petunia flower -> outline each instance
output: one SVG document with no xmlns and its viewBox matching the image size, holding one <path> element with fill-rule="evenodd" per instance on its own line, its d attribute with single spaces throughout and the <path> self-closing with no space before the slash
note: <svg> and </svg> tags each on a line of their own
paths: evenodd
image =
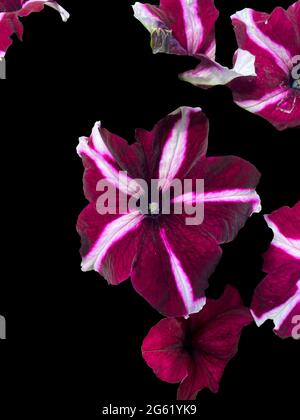
<svg viewBox="0 0 300 420">
<path fill-rule="evenodd" d="M 300 122 L 300 0 L 285 10 L 278 6 L 270 15 L 249 9 L 245 9 L 232 16 L 239 47 L 248 51 L 254 55 L 257 78 L 245 80 L 232 86 L 235 102 L 240 106 L 263 117 L 273 124 L 277 129 L 282 130 L 289 127 L 300 127 Z"/>
<path fill-rule="evenodd" d="M 283 207 L 269 215 L 265 215 L 265 220 L 274 233 L 274 237 L 270 247 L 264 256 L 264 271 L 268 274 L 258 286 L 254 295 L 251 307 L 252 314 L 258 326 L 262 325 L 267 320 L 273 320 L 275 326 L 274 330 L 276 334 L 282 338 L 290 337 L 295 326 L 294 317 L 300 317 L 300 200 L 293 208 Z"/>
<path fill-rule="evenodd" d="M 55 1 L 51 0 L 0 0 L 0 59 L 4 57 L 8 48 L 12 43 L 11 35 L 16 34 L 20 40 L 22 40 L 23 32 L 23 26 L 19 19 L 20 18 L 28 15 L 33 12 L 40 12 L 46 4 L 59 12 L 64 22 L 69 18 L 69 14 Z"/>
<path fill-rule="evenodd" d="M 255 72 L 251 76 L 251 71 L 248 72 L 249 77 L 235 78 L 230 79 L 228 72 L 225 68 L 219 65 L 213 65 L 209 60 L 203 61 L 196 69 L 181 74 L 181 79 L 200 87 L 205 88 L 219 84 L 228 84 L 232 90 L 235 103 L 243 108 L 264 118 L 274 125 L 277 129 L 281 130 L 291 127 L 300 127 L 300 0 L 285 10 L 279 6 L 270 14 L 258 12 L 248 8 L 238 12 L 231 17 L 233 23 L 239 48 L 235 55 L 236 66 L 251 69 L 255 61 Z M 241 60 L 241 50 L 243 51 Z"/>
<path fill-rule="evenodd" d="M 183 0 L 160 0 L 160 7 L 148 4 L 144 4 L 137 2 L 133 7 L 135 17 L 144 25 L 151 35 L 151 45 L 154 53 L 160 52 L 181 55 L 189 55 L 199 57 L 203 54 L 213 59 L 215 58 L 216 43 L 215 38 L 215 22 L 219 14 L 218 10 L 215 8 L 213 0 L 193 0 L 189 1 Z"/>
<path fill-rule="evenodd" d="M 151 46 L 154 53 L 165 53 L 181 55 L 190 55 L 202 61 L 197 68 L 198 78 L 201 72 L 202 81 L 205 87 L 212 86 L 219 84 L 226 84 L 236 78 L 255 76 L 254 61 L 254 57 L 246 51 L 238 50 L 236 56 L 236 62 L 233 69 L 229 69 L 221 65 L 215 61 L 216 48 L 215 29 L 215 23 L 218 17 L 219 13 L 214 4 L 214 0 L 160 0 L 160 6 L 155 6 L 148 4 L 137 3 L 133 6 L 134 12 L 134 16 L 144 25 L 151 35 Z M 182 78 L 191 76 L 189 72 L 182 74 Z"/>
<path fill-rule="evenodd" d="M 177 394 L 178 400 L 186 400 L 195 399 L 199 391 L 207 387 L 214 393 L 218 392 L 220 382 L 228 362 L 236 355 L 241 334 L 244 327 L 253 322 L 249 309 L 244 306 L 238 293 L 235 288 L 228 285 L 223 295 L 219 300 L 208 300 L 206 305 L 200 313 L 192 315 L 189 319 L 177 318 L 163 319 L 150 330 L 142 345 L 142 352 L 143 358 L 159 379 L 171 383 L 180 383 Z"/>
<path fill-rule="evenodd" d="M 129 146 L 125 140 L 109 132 L 96 123 L 90 138 L 82 137 L 77 150 L 85 165 L 84 186 L 85 194 L 90 203 L 80 216 L 77 227 L 82 239 L 82 271 L 96 270 L 111 284 L 116 285 L 130 277 L 134 288 L 141 295 L 155 308 L 166 316 L 185 316 L 199 311 L 205 305 L 205 290 L 208 285 L 208 279 L 214 270 L 221 256 L 220 244 L 232 241 L 252 213 L 260 211 L 260 198 L 254 190 L 261 176 L 253 165 L 237 157 L 206 157 L 208 137 L 208 121 L 200 108 L 182 107 L 161 120 L 150 132 L 139 128 L 136 132 L 137 142 Z M 106 215 L 99 203 L 99 180 L 105 180 L 116 188 L 117 194 L 149 203 L 145 212 L 130 206 L 127 212 L 120 208 L 118 199 L 115 212 L 109 210 Z M 188 224 L 186 210 L 179 214 L 176 209 L 178 205 L 204 206 L 204 221 L 193 225 Z M 182 184 L 189 179 L 193 184 L 190 192 L 183 191 L 169 199 L 169 212 L 164 211 L 164 204 L 176 179 Z M 152 180 L 157 180 L 156 198 L 147 201 Z M 199 193 L 195 185 L 198 180 L 204 180 L 204 193 Z"/>
</svg>

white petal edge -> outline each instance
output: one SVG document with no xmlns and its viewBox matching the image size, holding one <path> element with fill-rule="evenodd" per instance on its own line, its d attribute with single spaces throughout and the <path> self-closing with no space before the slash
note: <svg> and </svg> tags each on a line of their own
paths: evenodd
<svg viewBox="0 0 300 420">
<path fill-rule="evenodd" d="M 65 22 L 69 19 L 70 15 L 67 11 L 56 2 L 51 2 L 47 1 L 45 4 L 50 7 L 54 9 L 59 12 L 63 21 Z"/>
<path fill-rule="evenodd" d="M 212 60 L 207 57 L 203 57 L 204 65 L 198 65 L 196 69 L 182 73 L 179 78 L 196 86 L 209 87 L 220 85 L 225 85 L 237 78 L 242 77 L 252 77 L 256 76 L 255 65 L 255 56 L 247 51 L 240 49 L 238 49 L 236 53 L 236 61 L 232 70 Z"/>
</svg>

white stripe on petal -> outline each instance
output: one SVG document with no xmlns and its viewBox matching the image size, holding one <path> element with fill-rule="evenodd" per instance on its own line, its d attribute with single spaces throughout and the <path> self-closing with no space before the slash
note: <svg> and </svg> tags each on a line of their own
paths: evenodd
<svg viewBox="0 0 300 420">
<path fill-rule="evenodd" d="M 300 301 L 300 279 L 297 283 L 297 289 L 296 293 L 285 302 L 277 307 L 265 313 L 261 317 L 257 317 L 253 311 L 251 310 L 252 315 L 257 325 L 257 326 L 261 326 L 266 320 L 273 320 L 275 326 L 275 330 L 279 330 L 285 320 Z"/>
<path fill-rule="evenodd" d="M 180 262 L 177 258 L 172 249 L 167 239 L 165 231 L 162 229 L 160 232 L 161 237 L 167 251 L 169 258 L 172 270 L 178 291 L 182 299 L 187 311 L 187 315 L 194 313 L 198 313 L 204 306 L 206 302 L 206 298 L 205 297 L 195 300 L 194 297 L 192 287 L 190 283 L 189 279 L 187 275 L 184 271 Z"/>
<path fill-rule="evenodd" d="M 223 190 L 203 193 L 199 195 L 195 195 L 194 193 L 188 193 L 177 197 L 172 201 L 177 202 L 183 202 L 188 204 L 205 203 L 213 202 L 218 203 L 253 203 L 253 213 L 259 213 L 261 210 L 261 205 L 260 198 L 256 191 L 252 189 L 231 189 L 227 190 Z"/>
<path fill-rule="evenodd" d="M 170 183 L 175 177 L 185 159 L 186 149 L 188 138 L 188 130 L 190 119 L 192 112 L 197 112 L 201 111 L 199 107 L 192 109 L 184 107 L 177 110 L 169 115 L 174 115 L 181 114 L 181 118 L 175 124 L 163 149 L 159 166 L 159 185 L 164 192 L 169 187 Z"/>
<path fill-rule="evenodd" d="M 91 139 L 82 136 L 79 140 L 79 144 L 77 148 L 77 152 L 81 157 L 86 156 L 90 158 L 109 182 L 125 194 L 135 195 L 137 192 L 140 196 L 142 192 L 141 186 L 135 181 L 126 175 L 126 173 L 118 170 L 113 166 L 110 161 L 115 161 L 115 159 L 102 139 L 100 131 L 101 124 L 98 121 L 93 128 Z M 93 147 L 89 144 L 92 140 Z"/>
<path fill-rule="evenodd" d="M 203 39 L 204 34 L 203 27 L 201 20 L 199 16 L 199 9 L 198 0 L 181 0 L 181 3 L 183 11 L 183 16 L 185 24 L 185 30 L 187 42 L 187 49 L 188 53 L 192 54 L 196 53 Z"/>
<path fill-rule="evenodd" d="M 271 243 L 274 246 L 282 250 L 288 254 L 296 258 L 300 259 L 300 240 L 298 239 L 289 238 L 283 235 L 278 228 L 275 223 L 272 222 L 268 216 L 264 216 L 267 223 L 269 227 L 273 230 L 274 236 L 274 237 Z"/>
<path fill-rule="evenodd" d="M 211 60 L 215 60 L 216 52 L 216 41 L 214 38 L 208 47 L 205 52 L 205 55 L 211 59 Z"/>
<path fill-rule="evenodd" d="M 151 33 L 156 29 L 160 27 L 161 25 L 161 20 L 154 14 L 150 10 L 147 5 L 137 2 L 132 7 L 134 11 L 134 17 L 142 23 L 147 30 Z"/>
<path fill-rule="evenodd" d="M 255 67 L 255 57 L 247 51 L 238 48 L 237 53 L 235 66 L 231 69 L 221 65 L 215 61 L 211 60 L 206 57 L 202 57 L 201 64 L 197 66 L 194 70 L 188 71 L 180 75 L 180 79 L 197 86 L 209 87 L 219 85 L 226 85 L 236 78 L 243 77 L 256 76 Z"/>
<path fill-rule="evenodd" d="M 135 211 L 122 216 L 116 219 L 112 222 L 107 225 L 94 245 L 88 254 L 83 258 L 82 263 L 82 271 L 88 271 L 94 269 L 97 271 L 100 271 L 102 262 L 105 256 L 111 247 L 120 240 L 127 234 L 137 228 L 143 219 L 144 216 L 139 213 L 141 212 Z"/>
<path fill-rule="evenodd" d="M 265 109 L 267 106 L 274 105 L 274 104 L 279 106 L 283 99 L 286 97 L 287 93 L 287 89 L 279 88 L 264 96 L 260 98 L 253 100 L 240 100 L 242 101 L 235 100 L 235 103 L 241 107 L 253 113 L 256 113 L 261 111 Z"/>
<path fill-rule="evenodd" d="M 292 58 L 291 54 L 281 45 L 277 43 L 267 36 L 261 32 L 254 21 L 253 16 L 253 10 L 246 8 L 245 10 L 239 11 L 231 17 L 240 21 L 245 24 L 247 33 L 251 40 L 260 47 L 268 51 L 274 58 L 278 66 L 285 72 L 289 72 L 288 63 L 290 63 Z M 264 23 L 268 26 L 268 20 Z"/>
</svg>

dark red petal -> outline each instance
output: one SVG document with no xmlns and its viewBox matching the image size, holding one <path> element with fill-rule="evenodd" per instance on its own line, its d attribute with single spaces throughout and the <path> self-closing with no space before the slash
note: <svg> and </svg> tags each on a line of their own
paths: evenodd
<svg viewBox="0 0 300 420">
<path fill-rule="evenodd" d="M 82 246 L 81 250 L 81 254 L 83 258 L 82 265 L 83 271 L 96 270 L 106 278 L 109 283 L 116 284 L 125 280 L 130 276 L 133 262 L 136 255 L 138 245 L 140 238 L 141 224 L 144 217 L 137 213 L 133 213 L 121 215 L 105 214 L 107 215 L 100 215 L 93 204 L 85 208 L 79 217 L 77 225 L 77 229 L 81 237 Z"/>
<path fill-rule="evenodd" d="M 255 190 L 260 178 L 260 174 L 256 168 L 248 162 L 237 157 L 229 156 L 225 157 L 214 157 L 201 160 L 187 176 L 187 178 L 198 179 L 204 179 L 204 194 L 200 194 L 200 197 L 193 196 L 193 203 L 204 204 L 204 219 L 202 224 L 198 228 L 213 236 L 218 243 L 228 242 L 234 239 L 240 229 L 243 227 L 247 220 L 252 214 L 261 210 L 260 199 Z M 192 203 L 190 195 L 184 197 L 184 203 Z M 175 199 L 180 201 L 180 198 Z"/>
<path fill-rule="evenodd" d="M 208 355 L 197 353 L 194 357 L 189 366 L 189 371 L 188 375 L 181 383 L 178 388 L 177 395 L 177 400 L 195 400 L 199 391 L 207 387 L 214 393 L 218 392 L 220 379 L 224 371 L 225 365 L 224 361 L 215 359 Z"/>
<path fill-rule="evenodd" d="M 5 12 L 14 12 L 20 9 L 21 9 L 23 1 L 24 0 L 1 0 L 0 3 L 0 13 Z"/>
<path fill-rule="evenodd" d="M 243 304 L 242 300 L 239 293 L 235 288 L 231 286 L 227 286 L 222 296 L 218 299 L 207 299 L 207 303 L 201 312 L 190 317 L 188 321 L 192 332 L 195 333 L 204 325 L 208 325 L 212 321 L 217 318 L 221 315 L 225 313 L 242 309 L 246 309 Z"/>
<path fill-rule="evenodd" d="M 142 355 L 148 366 L 152 368 L 157 377 L 164 381 L 171 383 L 178 383 L 186 377 L 190 360 L 188 355 L 183 348 L 185 333 L 184 321 L 173 318 L 171 319 L 163 319 L 151 329 L 144 341 L 142 347 Z"/>
<path fill-rule="evenodd" d="M 298 302 L 300 303 L 300 259 L 299 262 L 290 263 L 286 265 L 283 265 L 272 273 L 268 274 L 257 287 L 252 301 L 251 308 L 253 315 L 258 326 L 262 325 L 267 319 L 272 319 L 275 325 L 275 331 L 281 330 L 282 326 L 287 323 L 290 318 L 291 311 L 293 310 Z M 292 329 L 292 324 L 290 324 L 290 329 Z M 287 330 L 286 325 L 283 329 Z"/>
<path fill-rule="evenodd" d="M 273 320 L 275 326 L 274 330 L 280 337 L 284 338 L 290 335 L 293 328 L 293 315 L 300 302 L 300 201 L 293 208 L 283 207 L 269 215 L 264 216 L 269 226 L 273 230 L 274 236 L 270 247 L 264 256 L 264 271 L 269 273 L 257 287 L 253 299 L 251 307 L 252 313 L 258 326 L 262 325 L 265 321 L 269 319 Z"/>
<path fill-rule="evenodd" d="M 236 354 L 239 340 L 243 327 L 247 325 L 253 321 L 249 310 L 245 308 L 238 293 L 234 288 L 229 286 L 221 298 L 215 301 L 209 299 L 203 310 L 187 319 L 165 319 L 152 328 L 145 340 L 142 349 L 144 358 L 149 366 L 153 369 L 155 374 L 162 380 L 173 383 L 181 381 L 178 391 L 178 399 L 194 399 L 200 390 L 207 387 L 213 392 L 217 392 L 225 368 L 230 359 Z"/>
<path fill-rule="evenodd" d="M 287 12 L 290 18 L 293 22 L 297 32 L 298 43 L 300 43 L 300 29 L 298 25 L 298 24 L 300 21 L 300 2 L 298 1 L 297 1 L 288 8 Z"/>
<path fill-rule="evenodd" d="M 193 352 L 193 364 L 190 364 L 189 373 L 178 389 L 178 399 L 191 399 L 195 398 L 198 392 L 207 386 L 213 392 L 217 392 L 225 368 L 228 363 L 236 354 L 238 350 L 238 344 L 243 327 L 251 323 L 253 319 L 248 308 L 244 307 L 238 292 L 233 287 L 228 286 L 220 299 L 216 300 L 207 300 L 207 304 L 200 313 L 192 315 L 188 321 L 192 338 Z"/>
<path fill-rule="evenodd" d="M 182 214 L 164 217 L 160 223 L 147 219 L 144 224 L 144 235 L 140 245 L 137 258 L 132 275 L 132 282 L 135 289 L 153 306 L 160 312 L 167 316 L 184 316 L 200 310 L 205 303 L 204 292 L 208 285 L 208 279 L 214 270 L 221 256 L 221 250 L 209 235 L 199 235 L 192 226 L 186 226 Z"/>
<path fill-rule="evenodd" d="M 17 16 L 13 14 L 0 13 L 0 59 L 4 57 L 8 48 L 12 43 L 11 37 L 15 32 L 21 40 L 23 32 L 23 27 Z"/>
</svg>

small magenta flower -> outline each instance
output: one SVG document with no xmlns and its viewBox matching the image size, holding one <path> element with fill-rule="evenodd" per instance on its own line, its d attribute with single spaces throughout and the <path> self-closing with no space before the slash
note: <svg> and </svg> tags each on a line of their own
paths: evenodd
<svg viewBox="0 0 300 420">
<path fill-rule="evenodd" d="M 23 34 L 23 26 L 18 17 L 23 17 L 28 15 L 33 12 L 40 12 L 46 4 L 59 12 L 64 22 L 69 18 L 69 14 L 55 1 L 51 0 L 0 0 L 0 59 L 5 56 L 7 50 L 12 43 L 11 35 L 16 34 L 21 41 Z"/>
<path fill-rule="evenodd" d="M 130 277 L 134 288 L 155 308 L 166 316 L 185 316 L 199 311 L 205 305 L 205 291 L 208 286 L 208 279 L 214 270 L 221 256 L 220 244 L 232 241 L 252 213 L 260 211 L 260 198 L 254 190 L 261 176 L 254 166 L 244 160 L 234 156 L 206 158 L 208 138 L 208 120 L 200 108 L 182 107 L 161 120 L 150 132 L 139 128 L 136 132 L 137 142 L 129 146 L 125 140 L 109 132 L 96 123 L 90 138 L 82 137 L 77 150 L 85 165 L 84 184 L 85 194 L 90 203 L 79 217 L 77 228 L 82 240 L 82 271 L 96 270 L 111 284 L 116 285 Z M 110 205 L 107 213 L 102 212 L 104 206 L 98 203 L 101 198 L 99 182 L 105 180 L 114 187 L 119 195 L 127 195 L 148 203 L 146 212 L 131 207 L 121 213 L 118 200 L 116 206 Z M 177 214 L 174 207 L 179 203 L 186 205 L 203 205 L 205 218 L 197 225 L 186 224 L 187 213 Z M 164 212 L 164 203 L 175 180 L 179 180 L 181 185 L 188 180 L 194 181 L 191 189 L 187 194 L 183 191 L 172 198 L 169 213 Z M 148 198 L 147 187 L 154 180 L 158 180 L 156 199 Z M 204 193 L 198 193 L 194 186 L 198 179 L 204 181 Z M 138 188 L 142 179 L 144 188 Z"/>
<path fill-rule="evenodd" d="M 195 399 L 198 392 L 207 387 L 214 393 L 218 392 L 220 382 L 225 368 L 228 363 L 237 353 L 239 340 L 241 335 L 242 329 L 253 321 L 249 309 L 244 306 L 238 293 L 235 288 L 228 285 L 223 295 L 219 300 L 208 299 L 205 308 L 199 313 L 192 315 L 187 319 L 181 318 L 171 318 L 162 320 L 150 330 L 142 345 L 142 355 L 146 362 L 159 379 L 171 383 L 180 383 L 177 394 L 178 400 L 186 400 Z"/>
<path fill-rule="evenodd" d="M 264 256 L 264 271 L 268 274 L 258 286 L 254 295 L 251 307 L 252 314 L 258 326 L 262 325 L 267 320 L 272 319 L 275 326 L 274 330 L 276 334 L 282 338 L 290 337 L 295 326 L 294 320 L 298 316 L 300 319 L 300 201 L 293 208 L 283 207 L 269 215 L 265 216 L 265 220 L 274 233 L 274 237 L 270 247 Z"/>
</svg>

